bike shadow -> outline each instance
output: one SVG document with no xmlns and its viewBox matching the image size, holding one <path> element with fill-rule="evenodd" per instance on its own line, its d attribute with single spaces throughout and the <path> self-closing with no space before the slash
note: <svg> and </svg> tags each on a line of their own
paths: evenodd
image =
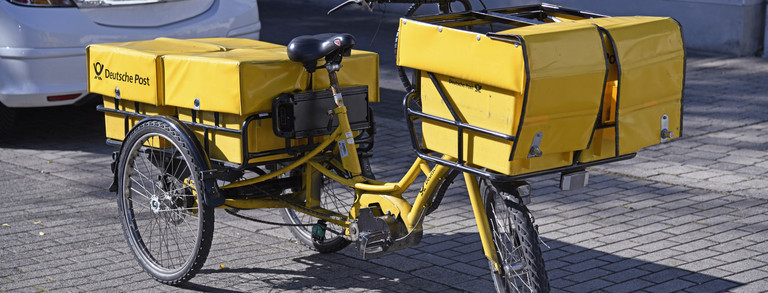
<svg viewBox="0 0 768 293">
<path fill-rule="evenodd" d="M 281 260 L 277 266 L 273 261 L 262 264 L 270 267 L 260 267 L 258 263 L 253 265 L 226 269 L 202 269 L 197 278 L 216 275 L 215 280 L 229 280 L 218 284 L 189 283 L 182 288 L 196 291 L 211 292 L 245 292 L 265 290 L 306 291 L 337 291 L 342 290 L 396 292 L 436 291 L 493 292 L 493 284 L 477 233 L 456 233 L 452 234 L 428 234 L 418 246 L 366 261 L 357 257 L 353 249 L 349 247 L 336 254 L 312 254 Z M 546 246 L 541 245 L 552 289 L 556 292 L 630 292 L 643 290 L 653 292 L 724 292 L 738 287 L 744 284 L 713 276 L 635 258 L 624 257 L 547 238 L 542 238 Z M 223 279 L 219 274 L 232 274 Z"/>
</svg>

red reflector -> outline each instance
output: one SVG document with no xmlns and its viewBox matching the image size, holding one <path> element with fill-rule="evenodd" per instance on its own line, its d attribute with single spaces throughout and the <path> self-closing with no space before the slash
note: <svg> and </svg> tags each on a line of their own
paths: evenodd
<svg viewBox="0 0 768 293">
<path fill-rule="evenodd" d="M 58 101 L 69 100 L 77 98 L 82 94 L 69 94 L 67 95 L 49 96 L 47 98 L 48 101 Z"/>
</svg>

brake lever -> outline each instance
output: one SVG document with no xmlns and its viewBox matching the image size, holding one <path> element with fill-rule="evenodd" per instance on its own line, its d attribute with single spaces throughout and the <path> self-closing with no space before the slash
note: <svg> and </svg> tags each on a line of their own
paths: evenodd
<svg viewBox="0 0 768 293">
<path fill-rule="evenodd" d="M 369 3 L 369 0 L 348 0 L 346 1 L 327 12 L 327 15 L 329 15 L 347 6 L 347 5 L 354 4 L 364 6 L 370 10 L 371 11 L 373 10 L 373 6 L 372 3 Z"/>
</svg>

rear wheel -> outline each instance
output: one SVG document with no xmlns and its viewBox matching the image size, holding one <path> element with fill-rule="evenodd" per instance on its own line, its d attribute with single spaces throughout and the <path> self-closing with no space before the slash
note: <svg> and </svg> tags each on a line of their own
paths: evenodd
<svg viewBox="0 0 768 293">
<path fill-rule="evenodd" d="M 201 183 L 199 162 L 195 162 L 191 149 L 174 129 L 164 122 L 156 121 L 148 121 L 137 126 L 126 139 L 119 161 L 118 178 L 118 204 L 124 233 L 134 256 L 147 273 L 160 282 L 175 285 L 185 282 L 193 277 L 204 264 L 210 249 L 213 234 L 214 210 L 203 203 L 204 190 Z"/>
<path fill-rule="evenodd" d="M 292 209 L 284 209 L 282 214 L 285 221 L 290 224 L 301 224 L 306 226 L 293 226 L 289 227 L 292 233 L 299 242 L 310 248 L 322 253 L 330 253 L 338 251 L 349 245 L 350 241 L 344 238 L 341 234 L 345 231 L 345 227 L 329 223 L 324 223 L 327 227 L 326 231 L 322 237 L 318 237 L 317 233 L 313 238 L 313 225 L 318 223 L 318 218 L 309 215 Z M 354 188 L 341 184 L 318 172 L 318 181 L 320 177 L 322 182 L 317 188 L 320 193 L 321 208 L 343 215 L 347 215 L 357 197 Z M 364 171 L 364 176 L 371 178 L 369 162 L 367 158 L 361 158 L 361 167 Z M 333 172 L 345 178 L 349 178 L 348 174 L 339 170 L 332 169 Z"/>
<path fill-rule="evenodd" d="M 527 209 L 515 196 L 499 190 L 487 180 L 481 179 L 480 188 L 483 198 L 494 244 L 501 267 L 501 272 L 496 272 L 495 266 L 491 263 L 492 276 L 498 292 L 549 292 L 549 286 L 547 274 L 538 241 L 538 236 Z"/>
</svg>

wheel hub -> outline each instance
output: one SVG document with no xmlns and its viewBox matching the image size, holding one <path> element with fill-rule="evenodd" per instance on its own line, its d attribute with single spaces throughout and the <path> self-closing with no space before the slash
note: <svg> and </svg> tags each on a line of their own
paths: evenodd
<svg viewBox="0 0 768 293">
<path fill-rule="evenodd" d="M 161 205 L 159 200 L 155 197 L 154 196 L 151 200 L 150 198 L 150 207 L 153 213 L 157 214 L 158 213 L 161 211 Z"/>
</svg>

